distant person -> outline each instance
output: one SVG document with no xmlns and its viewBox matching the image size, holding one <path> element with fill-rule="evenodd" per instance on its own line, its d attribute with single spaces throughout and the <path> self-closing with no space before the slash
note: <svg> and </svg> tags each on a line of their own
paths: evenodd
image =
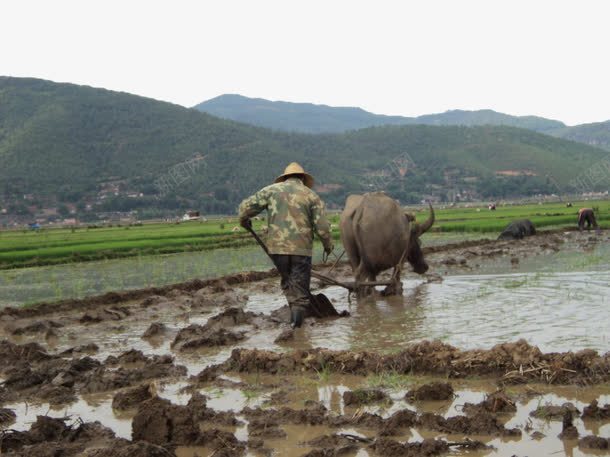
<svg viewBox="0 0 610 457">
<path fill-rule="evenodd" d="M 246 228 L 251 226 L 250 218 L 267 209 L 268 230 L 267 237 L 267 247 L 281 275 L 281 286 L 291 311 L 291 327 L 301 327 L 304 318 L 311 314 L 310 305 L 310 281 L 312 261 L 312 245 L 315 232 L 323 243 L 325 253 L 329 254 L 333 249 L 330 226 L 325 214 L 324 205 L 318 195 L 311 188 L 315 180 L 298 163 L 294 162 L 286 167 L 283 174 L 276 178 L 275 183 L 264 188 L 242 202 L 239 207 L 240 224 Z"/>
<path fill-rule="evenodd" d="M 494 203 L 492 203 L 488 205 L 488 209 L 494 211 L 496 210 L 496 204 Z"/>
<path fill-rule="evenodd" d="M 582 231 L 585 227 L 585 222 L 587 225 L 587 230 L 590 230 L 592 227 L 598 231 L 599 231 L 599 227 L 596 220 L 593 209 L 589 208 L 581 208 L 579 211 L 578 224 L 579 230 Z"/>
<path fill-rule="evenodd" d="M 572 207 L 572 203 L 571 202 L 567 202 L 566 207 Z"/>
</svg>

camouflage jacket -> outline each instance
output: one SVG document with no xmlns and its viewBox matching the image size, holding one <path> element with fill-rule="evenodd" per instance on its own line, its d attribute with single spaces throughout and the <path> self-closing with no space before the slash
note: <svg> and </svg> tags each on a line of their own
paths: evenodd
<svg viewBox="0 0 610 457">
<path fill-rule="evenodd" d="M 324 204 L 316 193 L 307 187 L 297 178 L 290 178 L 285 181 L 267 186 L 252 196 L 244 200 L 239 207 L 240 220 L 254 216 L 267 209 L 268 229 L 266 243 L 270 254 L 284 254 L 308 256 L 312 256 L 313 233 L 317 233 L 325 247 L 332 244 L 329 224 L 324 212 Z"/>
</svg>

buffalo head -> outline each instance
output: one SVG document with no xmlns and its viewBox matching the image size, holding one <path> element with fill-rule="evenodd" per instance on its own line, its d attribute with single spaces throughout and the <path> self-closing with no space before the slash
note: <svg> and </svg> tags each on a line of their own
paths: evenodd
<svg viewBox="0 0 610 457">
<path fill-rule="evenodd" d="M 418 224 L 411 220 L 412 216 L 406 214 L 407 219 L 411 224 L 411 231 L 407 254 L 407 260 L 411 265 L 416 273 L 423 274 L 429 269 L 428 265 L 425 261 L 421 247 L 419 237 L 428 230 L 430 229 L 434 222 L 435 218 L 434 211 L 430 203 L 429 206 L 430 214 L 427 220 L 423 224 Z"/>
</svg>

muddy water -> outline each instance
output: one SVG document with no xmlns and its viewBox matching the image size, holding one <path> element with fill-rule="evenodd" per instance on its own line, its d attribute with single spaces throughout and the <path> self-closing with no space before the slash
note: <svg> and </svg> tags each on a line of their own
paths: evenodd
<svg viewBox="0 0 610 457">
<path fill-rule="evenodd" d="M 326 347 L 336 349 L 363 349 L 381 351 L 395 351 L 413 342 L 425 339 L 438 339 L 461 348 L 489 347 L 495 344 L 524 338 L 544 351 L 564 351 L 591 348 L 603 352 L 610 350 L 610 274 L 610 248 L 605 244 L 587 253 L 576 252 L 542 255 L 530 260 L 525 259 L 515 268 L 508 258 L 496 259 L 478 267 L 473 266 L 470 274 L 450 274 L 439 281 L 418 279 L 412 275 L 403 282 L 405 291 L 402 297 L 366 299 L 349 305 L 346 290 L 336 287 L 327 287 L 324 292 L 335 304 L 338 310 L 347 310 L 352 314 L 351 318 L 319 323 L 305 328 L 293 346 Z M 284 303 L 280 294 L 251 294 L 247 308 L 260 312 L 268 312 Z M 566 266 L 576 271 L 559 271 Z"/>
<path fill-rule="evenodd" d="M 336 349 L 362 349 L 380 351 L 395 351 L 411 343 L 426 339 L 438 339 L 461 348 L 491 347 L 496 344 L 524 338 L 544 351 L 564 351 L 590 348 L 605 352 L 610 350 L 610 305 L 610 274 L 606 272 L 570 273 L 554 273 L 538 274 L 532 273 L 497 275 L 470 275 L 446 277 L 442 283 L 426 283 L 419 281 L 404 281 L 408 290 L 404 297 L 361 301 L 350 306 L 338 304 L 346 302 L 346 293 L 337 287 L 324 290 L 331 300 L 335 299 L 339 310 L 347 309 L 353 316 L 349 319 L 339 319 L 306 327 L 299 337 L 294 346 L 326 347 Z M 281 297 L 274 298 L 253 296 L 250 301 L 250 308 L 260 310 L 281 301 Z"/>
<path fill-rule="evenodd" d="M 237 346 L 264 348 L 280 351 L 306 347 L 327 347 L 337 349 L 365 349 L 369 351 L 395 351 L 414 341 L 437 338 L 461 348 L 486 347 L 523 337 L 546 352 L 592 348 L 604 352 L 610 350 L 607 323 L 610 319 L 610 254 L 607 236 L 600 242 L 586 243 L 587 249 L 567 243 L 560 252 L 544 249 L 531 256 L 527 254 L 529 247 L 490 257 L 469 257 L 466 251 L 430 255 L 431 270 L 443 277 L 406 275 L 404 297 L 370 299 L 348 302 L 345 290 L 332 287 L 324 290 L 340 310 L 347 309 L 353 314 L 350 318 L 308 323 L 291 342 L 278 345 L 273 342 L 281 329 L 248 329 L 248 338 Z M 288 406 L 302 410 L 307 400 L 319 401 L 336 414 L 355 414 L 357 409 L 345 406 L 342 397 L 345 391 L 360 387 L 382 385 L 393 401 L 362 408 L 386 417 L 403 408 L 449 416 L 459 414 L 465 401 L 478 402 L 495 389 L 494 384 L 477 381 L 452 382 L 458 396 L 451 401 L 410 403 L 404 400 L 405 390 L 431 380 L 406 376 L 401 379 L 331 375 L 323 373 L 280 377 L 229 374 L 222 385 L 209 385 L 199 390 L 209 398 L 208 406 L 217 410 L 234 410 L 245 425 L 227 429 L 243 441 L 248 439 L 247 419 L 238 413 L 245 408 Z M 177 299 L 171 305 L 152 310 L 137 308 L 133 315 L 121 321 L 91 325 L 78 323 L 78 318 L 60 331 L 59 338 L 45 341 L 50 351 L 58 352 L 73 346 L 94 342 L 101 348 L 95 357 L 101 360 L 131 348 L 140 349 L 148 355 L 172 353 L 179 364 L 186 365 L 190 374 L 195 374 L 208 365 L 225 361 L 234 346 L 202 349 L 190 352 L 173 352 L 169 345 L 178 330 L 194 323 L 203 324 L 223 307 L 192 311 Z M 516 414 L 506 416 L 508 426 L 521 428 L 525 433 L 520 440 L 470 436 L 495 446 L 498 450 L 466 454 L 475 456 L 546 455 L 572 456 L 591 455 L 577 448 L 575 443 L 557 439 L 562 423 L 530 418 L 529 413 L 539 405 L 573 402 L 580 410 L 595 398 L 602 404 L 610 403 L 610 386 L 602 385 L 585 389 L 530 386 L 511 389 L 510 394 L 518 398 Z M 79 401 L 66 407 L 52 409 L 46 404 L 18 403 L 3 405 L 16 411 L 18 420 L 10 428 L 26 430 L 39 414 L 79 417 L 86 421 L 98 420 L 110 427 L 120 436 L 130 438 L 133 412 L 119 413 L 111 409 L 112 393 L 82 396 Z M 374 437 L 378 430 L 330 428 L 280 424 L 288 436 L 284 439 L 265 439 L 265 446 L 276 449 L 276 455 L 301 456 L 311 449 L 302 443 L 324 434 L 348 433 Z M 286 304 L 275 279 L 237 287 L 232 292 L 249 297 L 239 301 L 248 309 L 266 314 Z M 191 396 L 182 391 L 190 383 L 185 379 L 154 382 L 159 395 L 177 404 L 186 404 Z M 575 424 L 581 435 L 593 434 L 610 438 L 610 424 L 577 420 Z M 440 437 L 459 442 L 463 436 L 450 436 L 413 428 L 394 439 L 416 441 L 424 437 Z M 152 321 L 165 323 L 168 327 L 167 335 L 154 340 L 143 340 L 141 336 Z M 213 455 L 213 449 L 179 448 L 176 454 L 183 457 Z M 15 342 L 42 341 L 41 335 L 23 337 L 8 335 Z M 268 403 L 280 390 L 286 390 L 282 402 Z M 360 449 L 354 456 L 373 456 L 365 449 Z M 546 436 L 539 440 L 530 437 L 535 430 Z M 339 267 L 336 274 L 346 276 L 349 269 Z M 449 262 L 451 256 L 467 262 Z M 519 263 L 510 261 L 517 255 Z"/>
</svg>

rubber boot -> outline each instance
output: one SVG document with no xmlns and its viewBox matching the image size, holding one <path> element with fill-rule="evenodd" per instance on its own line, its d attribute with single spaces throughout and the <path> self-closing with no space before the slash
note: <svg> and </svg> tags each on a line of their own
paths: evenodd
<svg viewBox="0 0 610 457">
<path fill-rule="evenodd" d="M 291 309 L 291 324 L 290 324 L 293 329 L 295 328 L 299 328 L 301 327 L 303 322 L 304 316 L 303 310 L 295 307 Z"/>
</svg>

